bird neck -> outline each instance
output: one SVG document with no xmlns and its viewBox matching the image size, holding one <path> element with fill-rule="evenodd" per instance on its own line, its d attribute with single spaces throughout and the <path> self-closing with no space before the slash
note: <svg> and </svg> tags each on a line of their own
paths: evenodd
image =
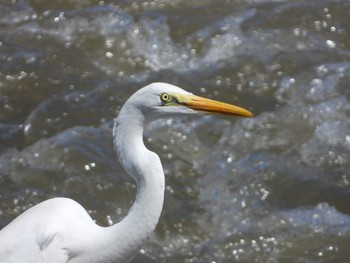
<svg viewBox="0 0 350 263">
<path fill-rule="evenodd" d="M 133 177 L 137 185 L 137 192 L 136 199 L 127 216 L 119 223 L 111 227 L 115 230 L 115 242 L 123 242 L 118 244 L 119 256 L 125 252 L 130 251 L 134 253 L 139 247 L 150 235 L 154 230 L 159 219 L 163 207 L 164 191 L 165 186 L 163 169 L 159 157 L 155 153 L 148 150 L 145 146 L 143 140 L 143 133 L 144 119 L 142 115 L 130 119 L 130 115 L 122 111 L 119 115 L 115 122 L 114 133 L 114 141 L 119 161 L 129 175 Z"/>
</svg>

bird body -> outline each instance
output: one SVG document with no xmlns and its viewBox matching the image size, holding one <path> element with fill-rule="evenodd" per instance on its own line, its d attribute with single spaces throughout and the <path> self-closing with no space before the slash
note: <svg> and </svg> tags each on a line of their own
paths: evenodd
<svg viewBox="0 0 350 263">
<path fill-rule="evenodd" d="M 154 231 L 162 211 L 165 185 L 163 169 L 158 155 L 146 148 L 143 141 L 143 128 L 147 122 L 160 117 L 170 117 L 174 115 L 193 114 L 203 111 L 250 117 L 252 113 L 239 107 L 195 96 L 175 86 L 164 83 L 153 83 L 139 90 L 127 100 L 115 121 L 113 133 L 115 146 L 119 160 L 124 169 L 136 182 L 138 188 L 135 202 L 124 219 L 118 223 L 108 227 L 101 227 L 94 223 L 90 216 L 80 204 L 68 198 L 55 198 L 47 200 L 27 210 L 0 231 L 0 263 L 39 263 L 43 262 L 58 263 L 96 263 L 123 262 L 133 255 L 138 248 L 150 235 Z"/>
<path fill-rule="evenodd" d="M 71 250 L 78 249 L 78 245 L 85 239 L 85 244 L 89 244 L 85 238 L 87 233 L 79 230 L 80 234 L 73 237 L 73 233 L 78 230 L 89 229 L 89 233 L 96 235 L 94 232 L 98 232 L 98 227 L 79 203 L 67 198 L 53 198 L 45 201 L 27 210 L 13 221 L 1 231 L 0 240 L 1 247 L 0 250 L 0 262 L 8 263 L 23 262 L 67 262 L 70 256 L 69 251 L 65 248 L 70 247 Z M 71 244 L 67 244 L 66 235 L 69 235 Z"/>
</svg>

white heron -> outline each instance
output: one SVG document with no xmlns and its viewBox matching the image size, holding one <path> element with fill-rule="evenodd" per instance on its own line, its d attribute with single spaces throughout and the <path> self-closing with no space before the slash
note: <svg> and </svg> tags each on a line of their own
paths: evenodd
<svg viewBox="0 0 350 263">
<path fill-rule="evenodd" d="M 164 194 L 164 175 L 159 156 L 146 148 L 143 141 L 143 130 L 145 123 L 156 118 L 203 112 L 209 112 L 251 117 L 251 113 L 243 108 L 193 95 L 178 87 L 164 83 L 153 83 L 139 90 L 126 101 L 115 121 L 114 128 L 114 141 L 119 161 L 125 170 L 137 182 L 137 194 L 136 199 L 126 217 L 118 223 L 108 227 L 98 226 L 80 204 L 68 198 L 53 198 L 40 203 L 24 212 L 0 231 L 0 263 L 7 263 L 60 263 L 67 262 L 72 263 L 123 262 L 133 255 L 154 230 L 159 219 L 162 210 Z"/>
</svg>

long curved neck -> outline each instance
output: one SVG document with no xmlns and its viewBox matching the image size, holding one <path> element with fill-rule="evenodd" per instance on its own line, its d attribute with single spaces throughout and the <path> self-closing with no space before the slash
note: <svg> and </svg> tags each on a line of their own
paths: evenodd
<svg viewBox="0 0 350 263">
<path fill-rule="evenodd" d="M 163 169 L 158 155 L 148 150 L 145 146 L 143 140 L 143 133 L 144 119 L 143 114 L 134 110 L 131 115 L 127 108 L 123 108 L 115 122 L 114 131 L 114 141 L 119 160 L 122 165 L 128 174 L 133 177 L 137 184 L 137 194 L 136 199 L 127 216 L 119 223 L 109 228 L 111 228 L 109 241 L 116 245 L 110 252 L 116 256 L 117 258 L 127 256 L 130 252 L 134 253 L 139 247 L 149 236 L 154 230 L 159 219 L 163 207 L 164 191 L 165 186 Z"/>
</svg>

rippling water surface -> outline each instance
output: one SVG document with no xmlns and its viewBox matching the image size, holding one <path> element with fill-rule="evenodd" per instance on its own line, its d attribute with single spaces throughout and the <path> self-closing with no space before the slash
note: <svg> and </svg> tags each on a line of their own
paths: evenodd
<svg viewBox="0 0 350 263">
<path fill-rule="evenodd" d="M 347 262 L 350 257 L 350 102 L 350 2 L 345 0 L 275 1 L 189 1 L 185 0 L 143 1 L 78 1 L 4 0 L 0 7 L 0 229 L 23 211 L 43 200 L 56 196 L 71 197 L 85 206 L 100 225 L 106 225 L 119 221 L 127 212 L 134 199 L 135 186 L 117 162 L 112 145 L 111 123 L 124 101 L 139 88 L 153 81 L 163 81 L 178 85 L 196 94 L 235 103 L 250 109 L 257 116 L 253 119 L 207 116 L 191 119 L 158 120 L 150 124 L 145 135 L 148 147 L 157 152 L 163 161 L 167 184 L 164 209 L 155 234 L 132 262 Z"/>
</svg>

